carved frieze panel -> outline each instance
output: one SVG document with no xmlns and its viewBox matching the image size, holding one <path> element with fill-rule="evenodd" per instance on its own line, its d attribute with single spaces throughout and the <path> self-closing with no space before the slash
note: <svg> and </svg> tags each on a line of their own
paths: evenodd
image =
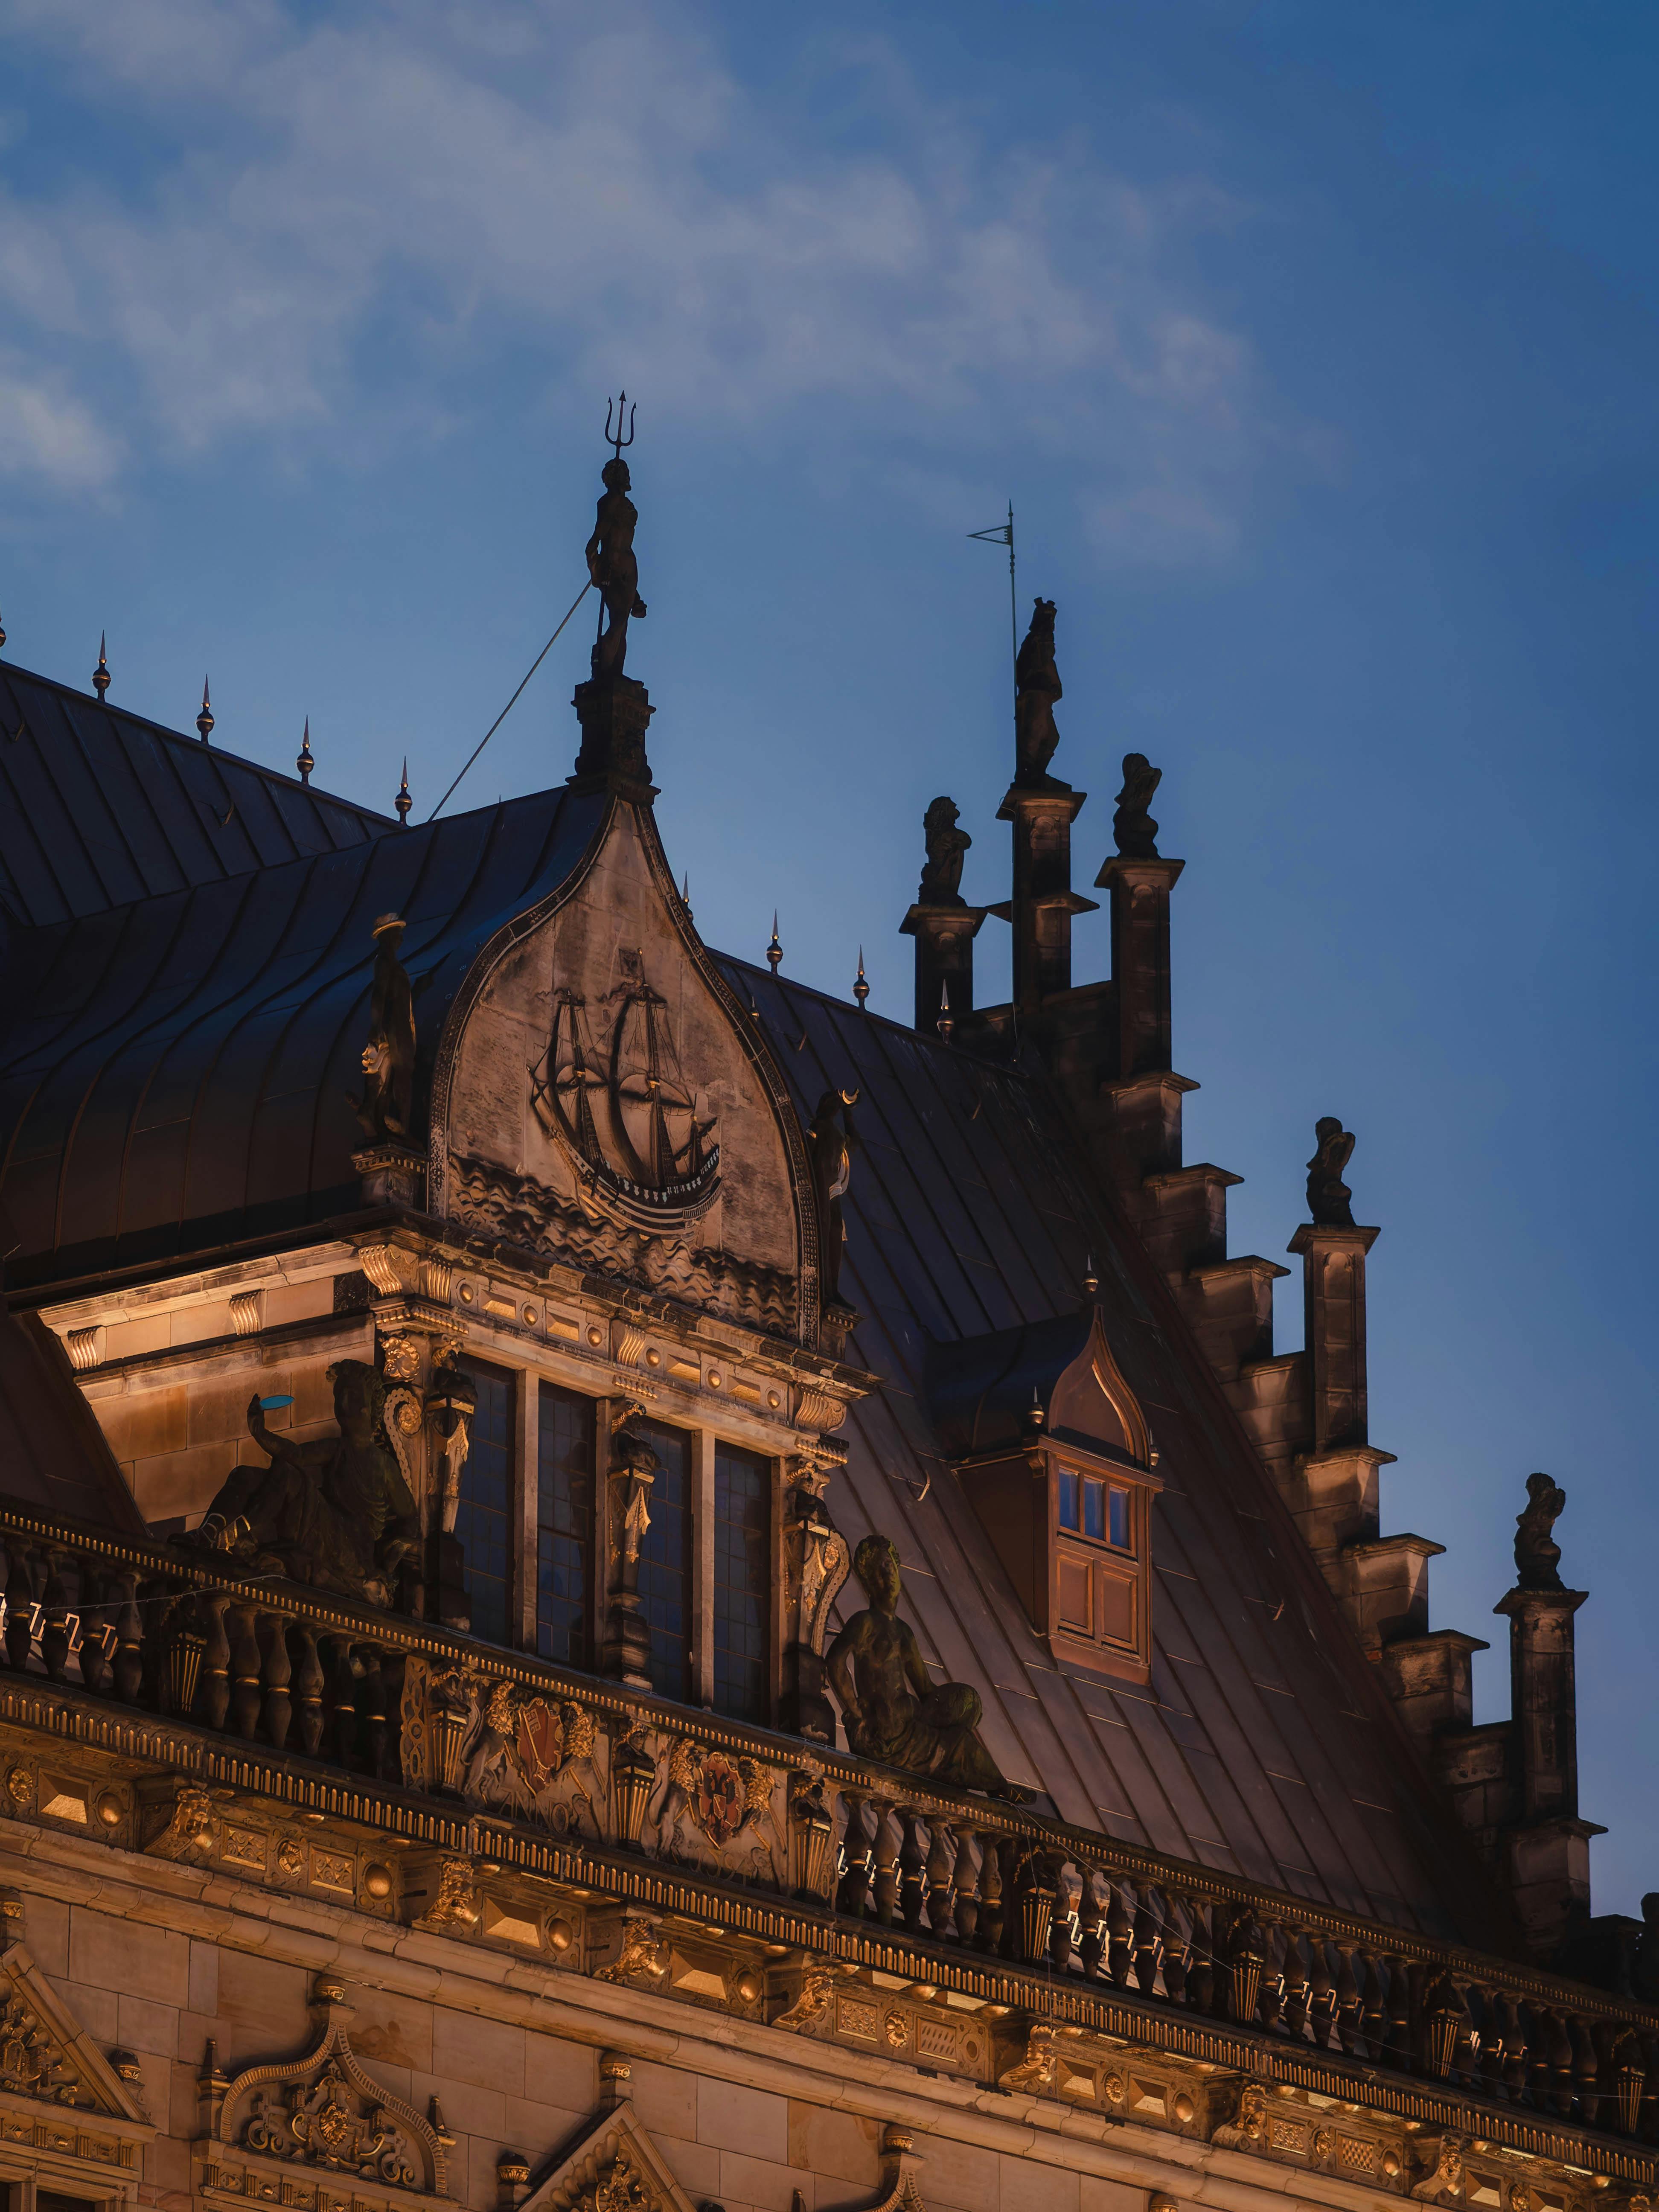
<svg viewBox="0 0 1659 2212">
<path fill-rule="evenodd" d="M 653 1812 L 659 1856 L 672 1863 L 701 1865 L 744 1875 L 772 1887 L 782 1887 L 787 1852 L 782 1821 L 785 1775 L 762 1762 L 683 1738 L 669 1739 L 665 1767 Z"/>
<path fill-rule="evenodd" d="M 400 1711 L 403 1771 L 410 1786 L 459 1793 L 471 1807 L 534 1821 L 558 1837 L 578 1833 L 596 1840 L 600 1833 L 596 1804 L 605 1790 L 597 1761 L 604 1748 L 592 1712 L 574 1700 L 546 1698 L 465 1667 L 434 1673 L 423 1659 L 411 1657 L 406 1664 Z"/>
</svg>

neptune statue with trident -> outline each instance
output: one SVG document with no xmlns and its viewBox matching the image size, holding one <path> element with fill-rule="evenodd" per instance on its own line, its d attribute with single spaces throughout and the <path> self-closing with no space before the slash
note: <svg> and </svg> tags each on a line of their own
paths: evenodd
<svg viewBox="0 0 1659 2212">
<path fill-rule="evenodd" d="M 629 617 L 644 618 L 647 609 L 638 592 L 638 565 L 632 548 L 638 513 L 629 496 L 631 476 L 621 453 L 633 442 L 633 410 L 628 409 L 625 436 L 623 421 L 627 406 L 625 392 L 617 403 L 616 433 L 612 434 L 611 404 L 607 404 L 606 440 L 613 445 L 613 455 L 601 471 L 605 491 L 598 503 L 595 527 L 585 551 L 591 581 L 602 597 L 602 627 L 592 653 L 592 670 L 594 679 L 614 678 L 623 672 Z"/>
</svg>

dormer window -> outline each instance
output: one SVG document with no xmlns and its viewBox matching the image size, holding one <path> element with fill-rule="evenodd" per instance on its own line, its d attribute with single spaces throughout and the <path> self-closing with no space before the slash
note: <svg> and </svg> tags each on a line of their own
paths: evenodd
<svg viewBox="0 0 1659 2212">
<path fill-rule="evenodd" d="M 1145 1681 L 1151 1668 L 1151 1520 L 1158 1480 L 1148 1425 L 1112 1358 L 1097 1310 L 933 1348 L 929 1390 L 940 1433 L 955 1458 L 959 1480 L 1009 1574 L 1032 1624 L 1063 1668 Z"/>
</svg>

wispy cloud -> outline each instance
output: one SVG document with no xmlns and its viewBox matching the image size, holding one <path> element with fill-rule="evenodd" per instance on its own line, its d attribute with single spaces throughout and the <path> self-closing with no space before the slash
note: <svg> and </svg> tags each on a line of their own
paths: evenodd
<svg viewBox="0 0 1659 2212">
<path fill-rule="evenodd" d="M 770 112 L 676 15 L 641 5 L 593 17 L 574 5 L 399 0 L 315 13 L 255 0 L 0 0 L 0 26 L 57 61 L 84 99 L 135 108 L 167 153 L 135 184 L 88 167 L 72 189 L 33 192 L 21 147 L 0 158 L 0 295 L 21 346 L 80 397 L 57 402 L 64 441 L 77 407 L 88 483 L 146 441 L 187 453 L 237 433 L 351 432 L 383 380 L 450 370 L 525 337 L 544 349 L 553 376 L 583 386 L 647 380 L 654 408 L 731 429 L 817 401 L 907 403 L 924 439 L 972 447 L 1007 410 L 1043 409 L 1091 459 L 1085 505 L 1104 547 L 1155 539 L 1170 557 L 1211 557 L 1231 544 L 1254 455 L 1250 354 L 1170 274 L 1187 239 L 1226 211 L 1202 183 L 1153 192 L 1085 157 L 988 156 L 886 62 L 871 70 L 872 99 L 893 109 L 884 150 L 843 155 Z M 0 467 L 21 464 L 0 430 Z"/>
</svg>

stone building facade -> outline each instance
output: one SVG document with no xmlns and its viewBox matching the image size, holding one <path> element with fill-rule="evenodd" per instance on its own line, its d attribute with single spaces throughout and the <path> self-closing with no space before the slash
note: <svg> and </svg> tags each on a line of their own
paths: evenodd
<svg viewBox="0 0 1659 2212">
<path fill-rule="evenodd" d="M 246 762 L 133 716 L 52 680 L 0 666 L 0 894 L 6 917 L 0 1140 L 10 1308 L 0 1318 L 0 2170 L 17 2212 L 263 2203 L 303 2212 L 1130 2212 L 1415 2203 L 1528 2212 L 1651 2204 L 1659 1950 L 1639 1923 L 1592 1913 L 1573 1741 L 1573 1615 L 1552 1530 L 1565 1494 L 1533 1477 L 1507 1595 L 1514 1717 L 1473 1725 L 1469 1634 L 1428 1626 L 1428 1538 L 1386 1534 L 1365 1378 L 1365 1260 L 1340 1121 L 1319 1122 L 1300 1227 L 1305 1347 L 1273 1350 L 1274 1261 L 1228 1253 L 1225 1170 L 1182 1160 L 1168 927 L 1181 862 L 1159 854 L 1150 763 L 1128 757 L 1105 862 L 1113 973 L 1073 982 L 1072 833 L 1085 799 L 1056 775 L 1054 609 L 1041 601 L 1021 659 L 1008 899 L 969 904 L 956 805 L 935 801 L 915 903 L 915 1026 L 890 1023 L 703 945 L 657 833 L 644 687 L 625 672 L 635 514 L 613 461 L 588 557 L 606 607 L 571 775 L 550 791 L 411 829 Z M 975 1004 L 973 945 L 988 917 L 1013 930 L 1012 1002 Z"/>
</svg>

